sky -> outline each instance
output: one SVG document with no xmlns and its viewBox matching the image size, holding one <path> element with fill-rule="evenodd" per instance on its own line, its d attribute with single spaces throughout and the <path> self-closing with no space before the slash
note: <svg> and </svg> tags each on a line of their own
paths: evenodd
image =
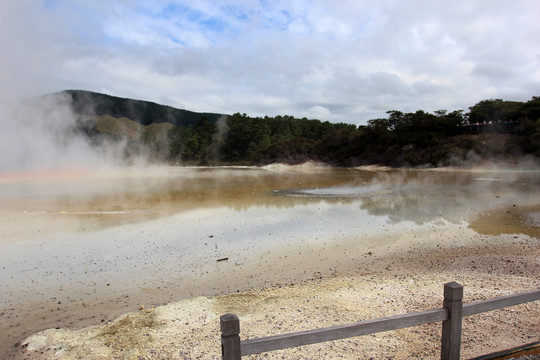
<svg viewBox="0 0 540 360">
<path fill-rule="evenodd" d="M 147 100 L 189 110 L 231 114 L 238 112 L 254 116 L 285 114 L 334 122 L 365 124 L 369 119 L 385 117 L 388 110 L 425 111 L 466 109 L 479 101 L 492 98 L 525 101 L 540 94 L 540 2 L 536 0 L 460 0 L 448 1 L 426 0 L 312 0 L 285 1 L 249 0 L 152 1 L 138 0 L 1 0 L 0 9 L 0 99 L 34 96 L 66 89 L 83 89 L 117 96 Z"/>
</svg>

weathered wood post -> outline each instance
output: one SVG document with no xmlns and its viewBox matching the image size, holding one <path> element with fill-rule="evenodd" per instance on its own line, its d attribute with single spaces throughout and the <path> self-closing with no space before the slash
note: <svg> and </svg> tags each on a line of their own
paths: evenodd
<svg viewBox="0 0 540 360">
<path fill-rule="evenodd" d="M 241 360 L 241 349 L 239 333 L 240 333 L 240 325 L 238 316 L 234 314 L 225 314 L 220 317 L 221 338 L 222 356 L 222 360 Z"/>
<path fill-rule="evenodd" d="M 442 322 L 442 327 L 441 360 L 459 360 L 460 358 L 461 337 L 463 308 L 463 286 L 456 282 L 452 282 L 444 284 L 444 296 L 443 307 L 448 310 L 448 319 Z"/>
</svg>

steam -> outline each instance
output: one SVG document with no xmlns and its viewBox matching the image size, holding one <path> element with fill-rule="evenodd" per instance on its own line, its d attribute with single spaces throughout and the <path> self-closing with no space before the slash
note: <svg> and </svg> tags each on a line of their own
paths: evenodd
<svg viewBox="0 0 540 360">
<path fill-rule="evenodd" d="M 217 161 L 219 158 L 219 152 L 221 148 L 225 143 L 225 142 L 229 129 L 227 122 L 228 116 L 222 116 L 217 119 L 216 125 L 216 132 L 213 134 L 212 143 L 213 144 L 210 155 L 212 159 Z"/>
<path fill-rule="evenodd" d="M 227 124 L 227 116 L 220 116 L 216 124 L 217 131 L 216 131 L 214 139 L 217 144 L 220 145 L 224 144 L 225 142 L 226 135 L 228 134 L 229 128 Z"/>
<path fill-rule="evenodd" d="M 505 170 L 536 172 L 540 171 L 540 162 L 538 158 L 531 154 L 526 154 L 520 153 L 513 156 L 508 155 L 500 156 L 495 155 L 488 159 L 479 155 L 478 153 L 472 150 L 471 150 L 460 156 L 450 155 L 446 162 L 439 164 L 437 168 L 443 170 L 449 168 L 457 168 L 466 169 L 470 171 L 495 172 Z"/>
<path fill-rule="evenodd" d="M 125 142 L 115 142 L 103 140 L 96 142 L 92 142 L 89 137 L 82 132 L 80 126 L 81 117 L 74 112 L 71 101 L 71 97 L 64 92 L 35 98 L 16 101 L 2 100 L 0 110 L 0 150 L 2 155 L 0 159 L 0 173 L 76 169 L 86 169 L 90 170 L 121 165 L 125 156 Z"/>
<path fill-rule="evenodd" d="M 68 136 L 69 129 L 73 128 L 75 117 L 70 108 L 69 104 L 64 96 L 58 95 L 46 100 L 42 100 L 35 102 L 27 100 L 15 103 L 3 104 L 0 116 L 0 131 L 1 135 L 0 148 L 2 155 L 0 159 L 0 172 L 23 171 L 63 166 L 71 166 L 83 160 L 86 162 L 90 160 L 95 161 L 94 157 L 90 158 L 86 155 L 84 159 L 80 159 L 80 154 L 88 154 L 88 145 L 78 139 Z"/>
<path fill-rule="evenodd" d="M 135 167 L 145 167 L 165 164 L 168 158 L 168 138 L 164 132 L 153 133 L 152 138 L 145 139 L 148 134 L 143 127 L 133 134 L 128 131 L 122 131 L 118 133 L 104 134 L 99 132 L 100 114 L 95 114 L 96 107 L 89 98 L 83 102 L 85 107 L 81 113 L 75 109 L 71 95 L 66 91 L 34 98 L 15 101 L 0 100 L 0 150 L 3 154 L 0 158 L 0 174 L 30 172 L 83 170 L 94 171 L 128 166 Z M 217 122 L 208 160 L 217 163 L 219 159 L 219 152 L 225 141 L 229 129 L 227 125 L 227 116 L 221 116 Z M 107 120 L 115 123 L 112 118 Z M 121 121 L 118 126 L 122 126 Z"/>
</svg>

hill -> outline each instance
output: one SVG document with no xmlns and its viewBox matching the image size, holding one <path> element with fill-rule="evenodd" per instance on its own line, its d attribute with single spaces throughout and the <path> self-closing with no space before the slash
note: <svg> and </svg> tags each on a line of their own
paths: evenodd
<svg viewBox="0 0 540 360">
<path fill-rule="evenodd" d="M 80 115 L 85 115 L 89 116 L 98 115 L 107 115 L 118 118 L 124 117 L 142 125 L 158 124 L 167 122 L 177 126 L 193 126 L 199 121 L 201 117 L 205 117 L 214 123 L 225 114 L 211 113 L 201 113 L 180 109 L 165 105 L 161 105 L 153 102 L 126 98 L 122 98 L 95 92 L 79 90 L 64 90 L 59 93 L 47 95 L 46 96 L 61 94 L 66 95 L 71 102 L 74 112 Z"/>
<path fill-rule="evenodd" d="M 147 101 L 128 99 L 81 90 L 66 90 L 46 97 L 60 94 L 76 114 L 75 132 L 67 133 L 62 136 L 72 136 L 76 133 L 85 135 L 94 146 L 101 147 L 112 144 L 124 147 L 119 153 L 128 161 L 140 156 L 156 161 L 187 165 L 259 165 L 278 162 L 293 164 L 312 161 L 347 167 L 376 164 L 397 167 L 425 167 L 471 165 L 485 161 L 518 162 L 523 156 L 540 158 L 540 96 L 526 102 L 506 101 L 499 99 L 484 100 L 470 107 L 466 114 L 463 110 L 427 112 L 420 110 L 406 114 L 397 110 L 387 111 L 387 118 L 372 119 L 365 125 L 323 122 L 317 119 L 297 118 L 287 115 L 271 117 L 253 117 L 238 113 L 226 116 L 215 113 L 197 113 Z"/>
</svg>

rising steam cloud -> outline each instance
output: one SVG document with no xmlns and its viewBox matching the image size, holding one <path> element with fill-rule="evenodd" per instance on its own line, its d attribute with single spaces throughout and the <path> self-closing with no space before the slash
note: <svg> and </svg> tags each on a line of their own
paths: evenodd
<svg viewBox="0 0 540 360">
<path fill-rule="evenodd" d="M 120 164 L 122 150 L 121 145 L 109 143 L 104 143 L 97 146 L 91 144 L 89 138 L 79 131 L 77 125 L 77 115 L 72 108 L 71 98 L 67 94 L 60 93 L 27 100 L 17 101 L 9 101 L 3 100 L 0 109 L 0 150 L 2 154 L 0 158 L 0 173 L 52 170 L 77 168 L 92 169 Z"/>
<path fill-rule="evenodd" d="M 216 131 L 212 138 L 213 145 L 211 150 L 211 154 L 212 160 L 218 161 L 219 156 L 219 149 L 225 142 L 226 137 L 228 133 L 229 129 L 227 122 L 228 117 L 224 115 L 219 118 L 216 123 Z"/>
</svg>

